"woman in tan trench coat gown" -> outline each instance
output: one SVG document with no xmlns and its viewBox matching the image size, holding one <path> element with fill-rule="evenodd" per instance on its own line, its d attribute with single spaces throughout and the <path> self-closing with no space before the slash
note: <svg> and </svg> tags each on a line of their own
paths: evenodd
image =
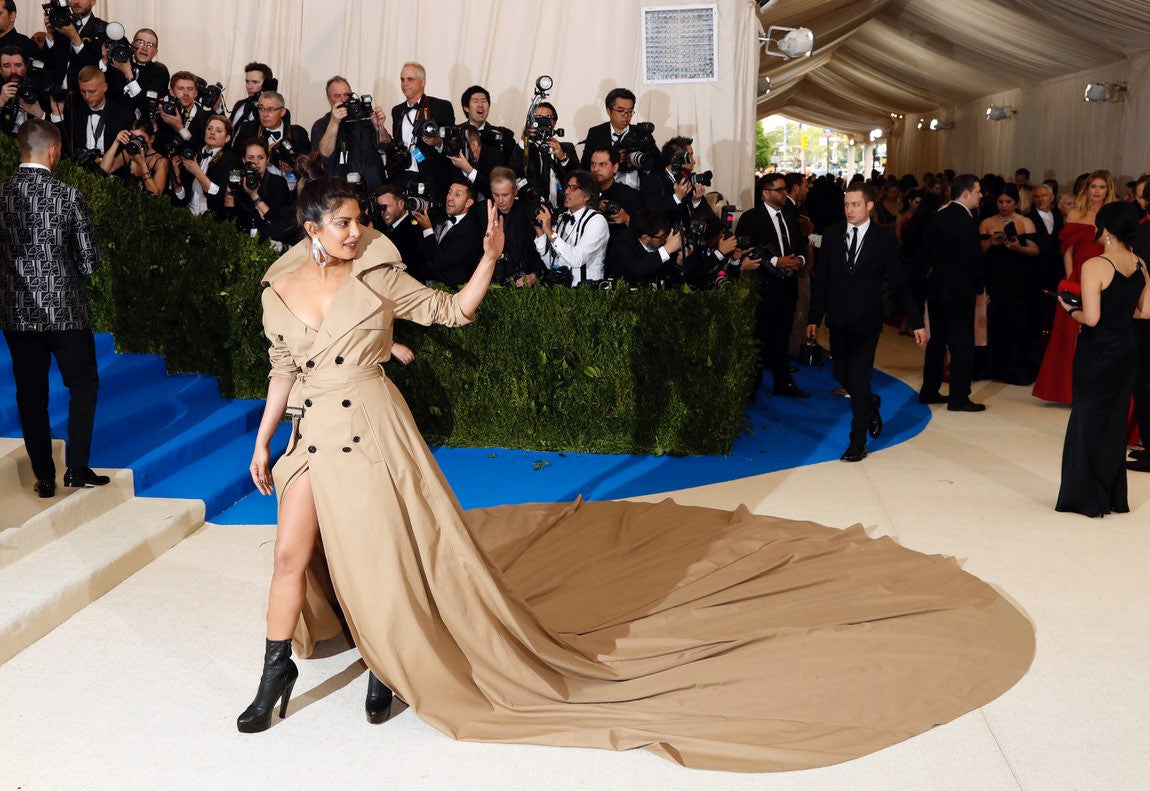
<svg viewBox="0 0 1150 791">
<path fill-rule="evenodd" d="M 687 766 L 743 771 L 787 770 L 835 763 L 888 746 L 991 701 L 1023 676 L 1034 654 L 1034 632 L 1028 620 L 988 585 L 961 570 L 952 559 L 905 550 L 889 538 L 869 539 L 860 526 L 842 531 L 811 523 L 674 504 L 621 502 L 541 504 L 462 511 L 424 442 L 402 397 L 377 365 L 387 357 L 395 318 L 458 326 L 470 321 L 489 279 L 502 231 L 490 219 L 485 256 L 466 288 L 453 295 L 425 288 L 405 274 L 389 241 L 357 229 L 358 244 L 337 248 L 347 274 L 313 324 L 287 306 L 303 305 L 276 288 L 317 268 L 305 242 L 269 270 L 263 300 L 272 367 L 265 446 L 285 403 L 303 409 L 293 437 L 271 474 L 281 506 L 275 559 L 297 575 L 294 589 L 272 588 L 264 677 L 254 705 L 269 723 L 277 701 L 283 715 L 297 674 L 287 637 L 302 657 L 341 631 L 341 616 L 371 671 L 426 721 L 453 738 L 624 749 L 642 747 Z M 318 524 L 320 541 L 305 577 L 306 561 L 280 546 L 299 544 L 299 523 Z M 350 198 L 304 228 L 327 248 L 332 217 L 359 213 Z M 257 447 L 252 474 L 270 494 L 265 451 Z M 296 609 L 291 623 L 275 600 L 278 594 Z M 312 276 L 316 291 L 331 289 Z M 300 206 L 315 202 L 306 190 Z"/>
</svg>

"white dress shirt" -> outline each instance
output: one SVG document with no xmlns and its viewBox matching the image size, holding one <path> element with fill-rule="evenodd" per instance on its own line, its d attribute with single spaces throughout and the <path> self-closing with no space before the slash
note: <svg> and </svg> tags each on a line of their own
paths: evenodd
<svg viewBox="0 0 1150 791">
<path fill-rule="evenodd" d="M 609 227 L 605 217 L 586 206 L 572 214 L 561 215 L 554 230 L 555 240 L 550 243 L 546 235 L 537 236 L 535 240 L 536 249 L 550 268 L 567 267 L 573 272 L 572 286 L 576 285 L 583 280 L 583 268 L 586 267 L 586 280 L 600 280 L 604 278 L 606 249 L 609 238 Z"/>
</svg>

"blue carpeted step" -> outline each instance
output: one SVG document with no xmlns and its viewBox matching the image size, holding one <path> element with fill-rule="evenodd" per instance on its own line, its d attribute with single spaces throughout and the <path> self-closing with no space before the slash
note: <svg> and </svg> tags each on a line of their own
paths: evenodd
<svg viewBox="0 0 1150 791">
<path fill-rule="evenodd" d="M 149 485 L 141 486 L 137 475 L 137 495 L 149 497 L 196 498 L 204 500 L 206 505 L 206 518 L 209 522 L 215 516 L 251 492 L 253 487 L 248 470 L 255 436 L 253 432 L 238 435 L 234 434 L 218 438 L 216 447 L 197 460 L 182 466 L 173 467 L 171 474 Z M 283 423 L 277 430 L 272 444 L 276 449 L 285 446 L 291 429 L 291 423 Z"/>
</svg>

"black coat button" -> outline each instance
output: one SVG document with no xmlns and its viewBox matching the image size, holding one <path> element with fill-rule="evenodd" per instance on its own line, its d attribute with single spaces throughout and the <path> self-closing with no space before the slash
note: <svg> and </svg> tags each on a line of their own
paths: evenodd
<svg viewBox="0 0 1150 791">
<path fill-rule="evenodd" d="M 312 400 L 310 399 L 305 399 L 304 403 L 305 407 L 312 407 Z"/>
<path fill-rule="evenodd" d="M 342 401 L 342 406 L 346 408 L 350 407 L 351 405 L 351 401 L 346 399 Z"/>
<path fill-rule="evenodd" d="M 314 453 L 317 451 L 316 447 L 313 445 L 308 447 L 308 452 L 310 453 Z"/>
<path fill-rule="evenodd" d="M 277 335 L 277 337 L 279 341 L 283 341 L 284 340 L 284 336 L 281 334 L 282 335 Z"/>
<path fill-rule="evenodd" d="M 360 437 L 358 436 L 354 436 L 353 438 L 353 442 L 357 443 L 360 442 Z"/>
<path fill-rule="evenodd" d="M 343 447 L 342 450 L 343 452 L 347 453 L 351 452 L 351 448 L 349 447 Z"/>
<path fill-rule="evenodd" d="M 312 360 L 308 360 L 306 363 L 306 367 L 310 369 L 314 367 L 316 363 Z"/>
<path fill-rule="evenodd" d="M 335 359 L 335 363 L 338 365 L 342 365 L 345 359 L 341 356 L 337 356 Z"/>
</svg>

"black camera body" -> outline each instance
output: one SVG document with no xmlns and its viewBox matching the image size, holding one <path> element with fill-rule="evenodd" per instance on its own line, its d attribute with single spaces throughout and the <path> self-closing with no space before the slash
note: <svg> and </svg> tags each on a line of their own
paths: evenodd
<svg viewBox="0 0 1150 791">
<path fill-rule="evenodd" d="M 245 190 L 257 190 L 262 182 L 262 177 L 252 166 L 246 166 L 241 173 L 242 183 Z"/>
<path fill-rule="evenodd" d="M 147 142 L 145 138 L 139 135 L 131 134 L 128 140 L 123 147 L 124 152 L 133 157 L 141 154 L 147 149 Z"/>
<path fill-rule="evenodd" d="M 179 117 L 180 115 L 181 106 L 177 100 L 172 97 L 166 97 L 161 99 L 158 104 L 160 112 L 169 115 Z"/>
<path fill-rule="evenodd" d="M 563 128 L 556 128 L 550 119 L 542 119 L 533 117 L 528 126 L 528 130 L 534 130 L 534 135 L 532 139 L 533 144 L 542 146 L 550 142 L 552 139 L 564 137 L 565 134 Z"/>
<path fill-rule="evenodd" d="M 44 62 L 38 59 L 31 59 L 27 72 L 18 84 L 16 97 L 28 104 L 33 104 L 45 97 L 49 97 L 58 101 L 63 101 L 70 95 L 66 88 L 54 85 L 45 67 Z"/>
<path fill-rule="evenodd" d="M 72 158 L 77 165 L 91 169 L 99 170 L 99 163 L 103 156 L 102 152 L 97 149 L 91 149 L 85 148 L 75 152 Z"/>
<path fill-rule="evenodd" d="M 48 15 L 50 24 L 58 30 L 64 28 L 75 25 L 79 18 L 72 13 L 71 6 L 69 0 L 55 0 L 55 1 L 42 4 L 43 11 Z"/>
<path fill-rule="evenodd" d="M 426 214 L 433 209 L 445 209 L 444 203 L 434 200 L 429 185 L 420 180 L 407 185 L 404 201 L 406 210 L 412 212 L 418 212 Z"/>
<path fill-rule="evenodd" d="M 124 39 L 118 39 L 109 45 L 108 58 L 115 63 L 127 63 L 132 59 L 134 52 L 131 44 Z"/>
<path fill-rule="evenodd" d="M 201 148 L 193 143 L 185 141 L 177 137 L 167 143 L 160 153 L 170 158 L 179 157 L 186 160 L 198 160 L 200 156 Z"/>
<path fill-rule="evenodd" d="M 219 82 L 210 85 L 202 78 L 197 78 L 197 101 L 206 111 L 214 108 L 222 96 L 224 88 Z"/>
<path fill-rule="evenodd" d="M 350 122 L 357 122 L 369 120 L 374 112 L 372 98 L 369 94 L 361 96 L 353 92 L 346 101 L 337 106 L 341 108 L 346 108 L 347 114 L 344 120 Z"/>
<path fill-rule="evenodd" d="M 463 126 L 450 126 L 441 128 L 438 130 L 443 141 L 443 154 L 448 157 L 461 156 L 468 145 L 467 134 Z"/>
<path fill-rule="evenodd" d="M 653 138 L 654 124 L 649 122 L 641 122 L 632 125 L 628 134 L 614 146 L 619 153 L 620 163 L 619 171 L 623 173 L 637 171 L 648 173 L 659 168 L 659 157 L 650 151 L 656 147 Z"/>
<path fill-rule="evenodd" d="M 408 147 L 397 142 L 387 143 L 379 142 L 377 146 L 377 152 L 380 156 L 386 169 L 393 172 L 402 172 L 407 170 L 412 162 L 412 152 Z"/>
<path fill-rule="evenodd" d="M 270 148 L 269 155 L 270 161 L 277 166 L 288 166 L 294 168 L 297 155 L 295 148 L 291 141 L 286 136 L 281 138 L 278 143 Z"/>
</svg>

